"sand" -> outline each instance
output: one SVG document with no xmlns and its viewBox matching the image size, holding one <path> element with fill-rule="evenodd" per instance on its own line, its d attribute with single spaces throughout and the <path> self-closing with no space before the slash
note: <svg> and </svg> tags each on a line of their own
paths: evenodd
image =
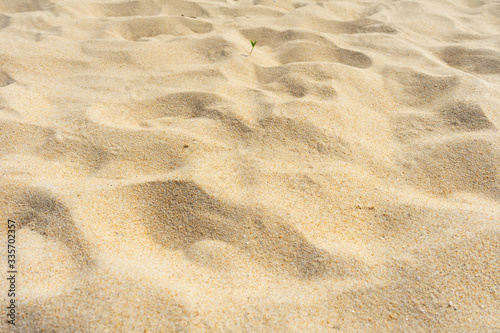
<svg viewBox="0 0 500 333">
<path fill-rule="evenodd" d="M 500 6 L 499 0 L 374 1 L 266 0 L 15 0 L 0 0 L 0 208 L 2 332 L 337 332 L 500 332 Z M 16 326 L 7 323 L 7 220 L 16 222 Z M 257 43 L 251 54 L 251 40 Z"/>
</svg>

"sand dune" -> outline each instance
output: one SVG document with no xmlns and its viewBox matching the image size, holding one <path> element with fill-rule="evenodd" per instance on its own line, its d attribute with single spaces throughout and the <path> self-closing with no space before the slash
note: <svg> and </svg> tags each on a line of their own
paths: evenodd
<svg viewBox="0 0 500 333">
<path fill-rule="evenodd" d="M 0 0 L 0 208 L 2 223 L 2 307 L 7 305 L 7 220 L 16 221 L 16 327 L 2 319 L 0 331 L 37 332 L 159 332 L 182 331 L 207 332 L 387 332 L 439 331 L 450 332 L 500 332 L 500 132 L 500 2 L 492 0 L 428 1 L 168 0 L 91 0 L 81 1 L 41 0 Z M 251 54 L 250 40 L 258 41 Z"/>
</svg>

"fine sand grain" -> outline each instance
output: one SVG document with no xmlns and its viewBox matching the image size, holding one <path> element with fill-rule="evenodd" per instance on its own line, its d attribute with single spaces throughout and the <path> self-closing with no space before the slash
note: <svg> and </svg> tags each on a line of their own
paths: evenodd
<svg viewBox="0 0 500 333">
<path fill-rule="evenodd" d="M 0 240 L 1 332 L 417 332 L 500 332 L 500 1 L 490 0 L 376 1 L 334 0 L 0 0 Z M 16 327 L 7 323 L 7 220 L 16 221 Z M 251 55 L 251 40 L 257 43 Z"/>
</svg>

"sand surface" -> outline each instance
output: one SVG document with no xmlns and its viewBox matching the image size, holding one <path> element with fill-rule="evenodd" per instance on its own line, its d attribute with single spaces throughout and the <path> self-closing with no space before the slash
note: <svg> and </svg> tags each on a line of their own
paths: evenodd
<svg viewBox="0 0 500 333">
<path fill-rule="evenodd" d="M 37 332 L 430 332 L 500 332 L 500 5 L 500 0 L 365 1 L 277 0 L 119 0 L 0 0 L 0 240 L 2 313 L 0 331 Z M 7 219 L 17 221 L 16 327 L 7 324 Z M 250 39 L 258 42 L 251 55 Z"/>
</svg>

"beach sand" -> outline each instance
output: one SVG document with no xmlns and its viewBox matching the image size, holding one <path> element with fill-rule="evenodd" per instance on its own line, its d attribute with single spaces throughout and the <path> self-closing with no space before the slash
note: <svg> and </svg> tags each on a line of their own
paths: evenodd
<svg viewBox="0 0 500 333">
<path fill-rule="evenodd" d="M 500 5 L 500 1 L 460 0 L 409 1 L 219 0 L 192 1 L 182 0 L 0 0 L 0 233 L 2 332 L 418 332 L 500 332 Z M 9 297 L 7 238 L 8 220 L 15 225 L 15 297 Z M 15 298 L 17 325 L 8 324 L 5 307 Z M 251 40 L 257 43 L 251 54 Z"/>
</svg>

